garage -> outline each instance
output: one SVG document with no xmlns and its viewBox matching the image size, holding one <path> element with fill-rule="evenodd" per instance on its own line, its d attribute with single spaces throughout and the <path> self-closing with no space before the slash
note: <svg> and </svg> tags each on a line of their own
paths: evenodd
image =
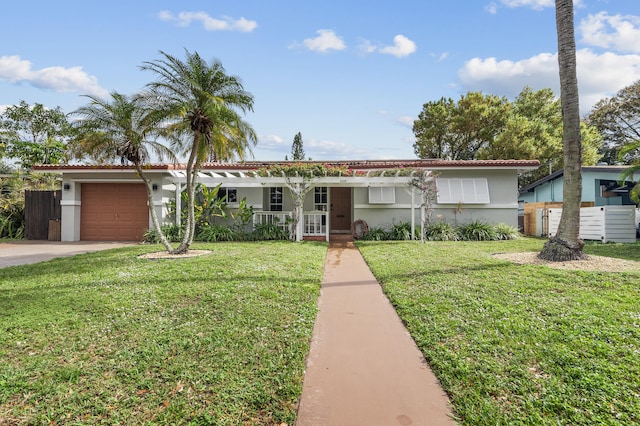
<svg viewBox="0 0 640 426">
<path fill-rule="evenodd" d="M 82 183 L 81 188 L 81 214 L 80 239 L 94 241 L 141 241 L 149 226 L 149 214 L 147 204 L 147 194 L 144 184 L 130 183 Z"/>
</svg>

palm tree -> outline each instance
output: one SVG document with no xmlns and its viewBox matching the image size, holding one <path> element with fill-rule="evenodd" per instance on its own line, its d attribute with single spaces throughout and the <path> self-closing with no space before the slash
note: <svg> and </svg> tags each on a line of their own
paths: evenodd
<svg viewBox="0 0 640 426">
<path fill-rule="evenodd" d="M 187 215 L 183 240 L 176 252 L 187 252 L 193 239 L 195 227 L 194 212 L 194 205 L 197 176 L 203 162 L 208 160 L 217 161 L 227 161 L 237 157 L 242 160 L 256 141 L 256 135 L 251 126 L 243 120 L 238 111 L 244 113 L 253 109 L 253 96 L 245 91 L 238 77 L 227 75 L 220 61 L 208 63 L 201 58 L 199 54 L 186 51 L 185 62 L 160 50 L 163 59 L 143 63 L 142 69 L 154 72 L 158 79 L 147 85 L 148 91 L 146 96 L 154 102 L 156 116 L 169 121 L 165 127 L 165 136 L 170 137 L 188 157 L 186 169 Z M 183 144 L 186 137 L 191 142 Z"/>
<path fill-rule="evenodd" d="M 80 116 L 78 143 L 91 155 L 101 158 L 108 158 L 119 157 L 122 164 L 128 162 L 132 163 L 146 187 L 148 199 L 148 204 L 154 228 L 161 242 L 170 253 L 173 249 L 162 231 L 154 205 L 151 181 L 147 176 L 143 166 L 148 163 L 152 152 L 161 160 L 166 156 L 175 161 L 175 155 L 169 148 L 156 140 L 148 139 L 159 131 L 158 122 L 154 121 L 152 111 L 144 104 L 144 98 L 137 95 L 131 97 L 112 91 L 110 100 L 104 100 L 91 96 L 87 96 L 91 101 L 71 114 Z"/>
<path fill-rule="evenodd" d="M 583 248 L 584 242 L 579 238 L 580 222 L 580 208 L 582 188 L 581 166 L 582 150 L 579 109 L 579 99 L 576 69 L 576 53 L 574 27 L 573 0 L 556 0 L 556 21 L 558 41 L 558 53 L 563 129 L 564 167 L 563 208 L 558 230 L 555 236 L 546 242 L 539 255 L 540 258 L 555 261 L 577 260 L 584 258 Z"/>
</svg>

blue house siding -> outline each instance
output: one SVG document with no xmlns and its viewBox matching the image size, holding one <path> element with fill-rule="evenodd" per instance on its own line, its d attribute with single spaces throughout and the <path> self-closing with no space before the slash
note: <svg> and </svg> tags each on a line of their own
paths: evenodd
<svg viewBox="0 0 640 426">
<path fill-rule="evenodd" d="M 626 189 L 620 182 L 620 176 L 626 167 L 612 166 L 595 166 L 591 167 L 583 167 L 582 174 L 582 202 L 593 202 L 595 206 L 616 205 L 634 205 L 629 196 L 628 190 L 634 183 L 627 181 Z M 563 202 L 563 186 L 564 182 L 563 171 L 558 171 L 520 190 L 519 201 L 524 203 L 543 202 Z"/>
</svg>

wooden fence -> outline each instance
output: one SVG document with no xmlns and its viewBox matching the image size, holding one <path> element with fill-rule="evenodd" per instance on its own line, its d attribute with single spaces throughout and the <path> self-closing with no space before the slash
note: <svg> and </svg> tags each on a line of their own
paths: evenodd
<svg viewBox="0 0 640 426">
<path fill-rule="evenodd" d="M 61 202 L 62 190 L 52 191 L 39 191 L 25 190 L 25 238 L 31 240 L 49 240 L 60 241 L 60 236 Z"/>
</svg>

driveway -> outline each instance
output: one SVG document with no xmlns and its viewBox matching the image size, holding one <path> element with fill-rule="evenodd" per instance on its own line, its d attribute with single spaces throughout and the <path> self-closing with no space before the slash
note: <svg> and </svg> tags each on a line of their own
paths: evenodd
<svg viewBox="0 0 640 426">
<path fill-rule="evenodd" d="M 72 242 L 44 241 L 24 240 L 23 241 L 7 242 L 0 242 L 0 268 L 11 266 L 26 264 L 35 263 L 59 257 L 65 257 L 85 253 L 139 244 L 134 242 L 92 242 L 88 241 Z"/>
</svg>

